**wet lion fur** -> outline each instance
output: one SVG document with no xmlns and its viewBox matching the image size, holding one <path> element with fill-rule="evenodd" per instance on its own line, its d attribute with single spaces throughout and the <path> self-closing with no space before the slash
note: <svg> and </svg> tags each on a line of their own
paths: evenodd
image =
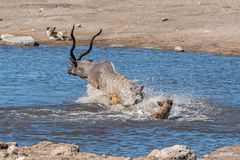
<svg viewBox="0 0 240 160">
<path fill-rule="evenodd" d="M 154 120 L 159 119 L 168 119 L 168 117 L 169 117 L 173 102 L 173 100 L 167 99 L 160 102 L 157 102 L 160 107 L 161 107 L 158 112 L 155 113 L 150 116 L 151 119 L 156 119 Z"/>
</svg>

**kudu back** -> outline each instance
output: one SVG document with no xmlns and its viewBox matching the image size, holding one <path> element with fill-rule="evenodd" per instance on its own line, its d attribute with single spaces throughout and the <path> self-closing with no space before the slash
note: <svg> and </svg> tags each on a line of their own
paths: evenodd
<svg viewBox="0 0 240 160">
<path fill-rule="evenodd" d="M 83 79 L 87 80 L 88 83 L 95 88 L 101 90 L 104 94 L 110 98 L 111 98 L 112 93 L 113 94 L 117 95 L 120 99 L 120 103 L 125 106 L 130 106 L 136 104 L 141 101 L 142 101 L 143 97 L 142 91 L 144 87 L 137 84 L 116 72 L 114 68 L 112 63 L 109 61 L 105 61 L 99 62 L 99 63 L 88 60 L 82 60 L 82 59 L 85 55 L 89 54 L 92 49 L 94 39 L 101 34 L 102 30 L 102 29 L 95 35 L 92 37 L 88 50 L 80 54 L 78 58 L 76 58 L 73 52 L 75 48 L 75 42 L 76 44 L 75 38 L 73 33 L 74 31 L 74 25 L 71 31 L 71 37 L 73 41 L 72 48 L 71 46 L 70 53 L 70 60 L 72 65 L 67 72 L 71 75 L 78 76 Z"/>
</svg>

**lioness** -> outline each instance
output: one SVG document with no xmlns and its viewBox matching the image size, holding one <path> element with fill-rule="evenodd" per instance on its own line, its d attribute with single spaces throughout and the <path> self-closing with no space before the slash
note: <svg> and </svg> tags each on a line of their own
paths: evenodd
<svg viewBox="0 0 240 160">
<path fill-rule="evenodd" d="M 167 99 L 160 102 L 157 102 L 160 107 L 161 105 L 161 107 L 158 112 L 155 113 L 150 116 L 150 119 L 168 119 L 168 117 L 169 117 L 173 102 L 173 100 Z"/>
<path fill-rule="evenodd" d="M 51 26 L 47 27 L 47 35 L 49 39 L 54 40 L 63 40 L 63 41 L 67 40 L 71 40 L 71 39 L 68 32 L 66 31 L 55 31 L 56 29 L 56 27 L 52 27 Z"/>
</svg>

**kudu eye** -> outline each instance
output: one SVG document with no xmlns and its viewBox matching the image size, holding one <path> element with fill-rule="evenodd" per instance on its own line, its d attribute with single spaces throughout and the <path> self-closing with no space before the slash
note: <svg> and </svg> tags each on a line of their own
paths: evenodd
<svg viewBox="0 0 240 160">
<path fill-rule="evenodd" d="M 75 60 L 71 57 L 70 58 L 70 64 L 74 66 L 76 69 L 77 65 L 77 61 Z"/>
</svg>

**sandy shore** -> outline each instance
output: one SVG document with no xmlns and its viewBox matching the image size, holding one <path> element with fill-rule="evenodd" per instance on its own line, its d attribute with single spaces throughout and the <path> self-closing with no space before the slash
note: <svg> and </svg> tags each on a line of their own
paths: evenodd
<svg viewBox="0 0 240 160">
<path fill-rule="evenodd" d="M 141 0 L 118 0 L 110 1 L 104 0 L 100 1 L 96 0 L 41 0 L 37 1 L 31 0 L 22 0 L 14 1 L 2 0 L 0 4 L 1 11 L 0 20 L 0 33 L 7 33 L 17 35 L 29 35 L 34 37 L 40 44 L 57 45 L 69 45 L 69 42 L 57 41 L 59 42 L 48 40 L 46 33 L 46 28 L 51 25 L 57 27 L 57 30 L 65 30 L 70 31 L 72 24 L 83 24 L 75 33 L 79 44 L 86 44 L 89 38 L 101 28 L 104 30 L 100 38 L 99 36 L 96 44 L 101 46 L 124 47 L 130 47 L 151 48 L 173 50 L 175 46 L 182 46 L 184 50 L 191 51 L 213 52 L 228 55 L 240 55 L 240 23 L 239 19 L 240 11 L 240 0 L 213 0 L 209 1 L 205 0 L 199 0 L 195 1 L 189 0 L 151 0 L 147 1 Z M 166 21 L 163 20 L 165 17 Z"/>
</svg>

